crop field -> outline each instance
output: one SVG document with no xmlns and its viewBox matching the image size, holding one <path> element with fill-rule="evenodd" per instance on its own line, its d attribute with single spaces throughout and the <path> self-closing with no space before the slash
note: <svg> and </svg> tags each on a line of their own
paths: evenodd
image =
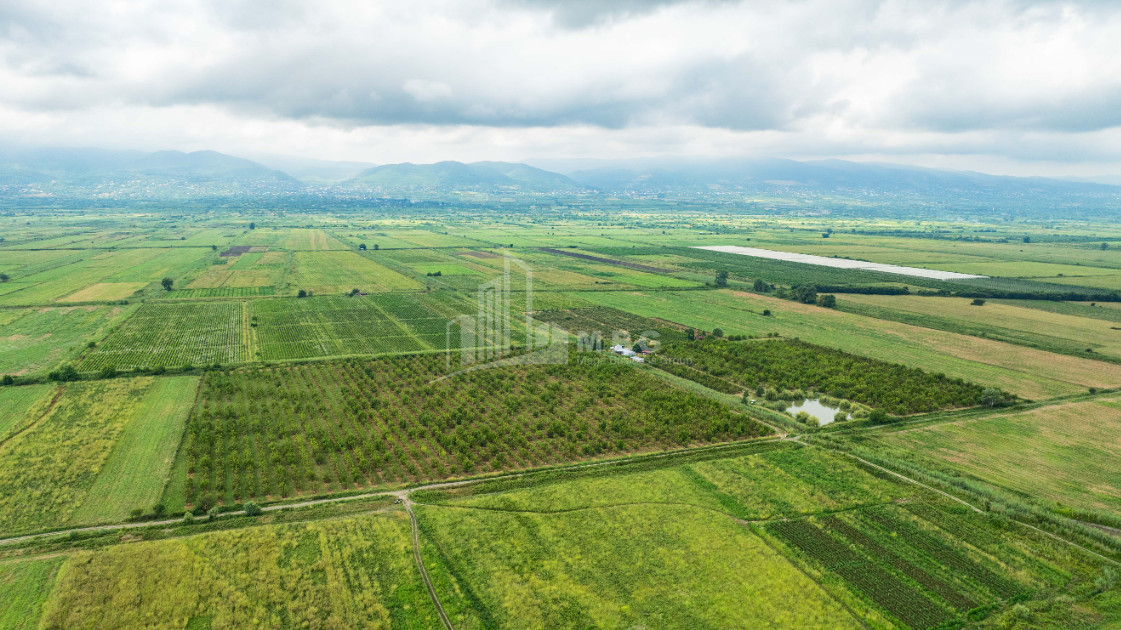
<svg viewBox="0 0 1121 630">
<path fill-rule="evenodd" d="M 171 469 L 199 383 L 198 377 L 181 376 L 154 380 L 144 394 L 128 412 L 128 422 L 121 431 L 115 445 L 102 466 L 84 501 L 74 513 L 73 522 L 86 523 L 125 520 L 134 509 L 149 510 L 158 503 L 169 479 Z"/>
<path fill-rule="evenodd" d="M 210 265 L 205 272 L 194 278 L 185 288 L 188 290 L 225 288 L 229 289 L 271 287 L 282 286 L 289 267 L 289 254 L 284 252 L 248 252 L 219 265 Z"/>
<path fill-rule="evenodd" d="M 204 534 L 182 539 L 122 545 L 95 552 L 74 553 L 64 565 L 42 616 L 44 628 L 144 628 L 155 622 L 170 627 L 229 629 L 240 628 L 438 628 L 439 619 L 412 560 L 407 516 L 400 512 L 309 524 L 272 526 Z"/>
<path fill-rule="evenodd" d="M 289 230 L 283 243 L 283 249 L 291 251 L 310 251 L 343 250 L 349 249 L 345 245 L 321 229 L 293 229 Z"/>
<path fill-rule="evenodd" d="M 180 278 L 203 263 L 203 259 L 211 251 L 207 248 L 141 248 L 104 251 L 88 251 L 78 259 L 65 258 L 68 264 L 53 266 L 27 276 L 16 276 L 4 287 L 11 290 L 0 296 L 0 305 L 44 305 L 56 302 L 115 300 L 127 297 L 150 283 L 157 283 L 164 277 Z"/>
<path fill-rule="evenodd" d="M 898 363 L 1000 389 L 1024 398 L 1033 399 L 1083 392 L 1089 387 L 1107 388 L 1121 386 L 1121 366 L 1047 352 L 1000 342 L 856 315 L 755 294 L 726 291 L 698 292 L 582 292 L 579 297 L 594 303 L 709 331 L 719 326 L 727 334 L 765 335 L 771 332 L 887 362 Z M 763 316 L 764 309 L 771 311 L 771 316 Z"/>
<path fill-rule="evenodd" d="M 886 444 L 937 460 L 944 465 L 996 485 L 1072 507 L 1117 513 L 1121 508 L 1121 472 L 1116 467 L 1102 464 L 1121 458 L 1121 402 L 1116 397 L 1080 402 L 1066 403 L 1018 413 L 947 423 L 884 434 L 880 439 Z"/>
<path fill-rule="evenodd" d="M 6 491 L 0 495 L 0 531 L 8 533 L 73 524 L 83 508 L 96 514 L 101 510 L 118 510 L 107 506 L 84 504 L 88 501 L 105 501 L 106 496 L 93 496 L 90 489 L 106 487 L 98 478 L 130 423 L 183 422 L 174 418 L 137 418 L 138 413 L 164 409 L 168 386 L 151 378 L 138 378 L 61 384 L 52 397 L 40 399 L 28 409 L 18 431 L 11 433 L 0 446 L 0 484 Z M 173 447 L 176 436 L 163 431 L 150 436 L 140 434 L 152 429 L 153 423 L 130 430 L 130 441 L 118 464 L 142 475 L 158 471 L 164 462 L 122 459 L 130 454 L 161 453 L 160 448 L 148 447 L 160 440 Z M 148 498 L 159 478 L 140 478 L 135 483 L 149 486 Z M 125 501 L 128 497 L 112 497 L 113 501 Z M 179 405 L 177 412 L 185 411 L 186 405 Z"/>
<path fill-rule="evenodd" d="M 422 294 L 389 294 L 347 297 L 336 296 L 252 302 L 250 306 L 262 360 L 274 360 L 315 357 L 388 354 L 443 349 L 447 346 L 448 322 L 461 314 L 472 313 L 476 307 L 456 294 L 444 291 Z M 451 340 L 458 345 L 457 329 Z"/>
<path fill-rule="evenodd" d="M 0 388 L 0 444 L 6 442 L 9 436 L 19 431 L 28 420 L 27 416 L 30 409 L 48 395 L 54 388 L 48 385 L 33 385 L 29 386 Z"/>
<path fill-rule="evenodd" d="M 145 303 L 131 316 L 120 324 L 95 348 L 85 354 L 77 366 L 81 371 L 97 371 L 107 367 L 126 369 L 138 367 L 173 367 L 241 362 L 248 359 L 248 348 L 244 337 L 243 312 L 244 306 L 238 302 L 199 302 L 195 303 Z"/>
<path fill-rule="evenodd" d="M 846 458 L 811 448 L 772 445 L 758 452 L 651 469 L 639 465 L 563 478 L 547 474 L 416 494 L 422 531 L 426 537 L 425 557 L 436 585 L 446 593 L 471 589 L 460 619 L 466 624 L 483 610 L 484 624 L 545 627 L 647 625 L 655 618 L 672 627 L 703 627 L 715 623 L 706 614 L 729 620 L 752 614 L 742 624 L 843 625 L 853 618 L 872 627 L 935 628 L 982 620 L 1018 601 L 1044 597 L 1092 583 L 1102 571 L 1101 560 L 1045 536 L 957 506 L 911 486 L 877 477 Z M 799 597 L 747 595 L 775 583 L 793 589 L 791 563 L 809 579 Z M 722 580 L 709 574 L 728 557 L 749 571 L 724 568 Z M 801 615 L 821 614 L 840 603 L 845 614 L 797 622 Z M 688 600 L 659 590 L 668 584 L 688 584 Z M 726 610 L 727 602 L 746 599 L 760 605 Z M 695 544 L 718 545 L 719 553 L 691 551 Z M 688 570 L 674 563 L 689 557 Z"/>
<path fill-rule="evenodd" d="M 1070 353 L 1075 352 L 1086 354 L 1086 350 L 1121 360 L 1121 331 L 1113 328 L 1116 324 L 1105 320 L 987 301 L 983 306 L 972 306 L 967 298 L 927 298 L 914 296 L 847 295 L 839 299 L 842 309 L 870 316 L 877 316 L 1020 344 Z"/>
<path fill-rule="evenodd" d="M 760 397 L 764 388 L 778 391 L 797 390 L 814 391 L 864 404 L 898 415 L 926 412 L 944 408 L 971 406 L 981 404 L 982 387 L 941 375 L 931 375 L 919 369 L 865 358 L 796 340 L 754 340 L 734 342 L 712 338 L 697 342 L 680 342 L 667 345 L 662 354 L 693 368 L 678 375 L 688 378 L 695 371 L 730 381 Z"/>
<path fill-rule="evenodd" d="M 936 628 L 946 624 L 959 625 L 964 619 L 1008 602 L 1030 597 L 1033 592 L 1065 586 L 1071 572 L 1087 580 L 1096 571 L 1093 563 L 1026 531 L 1001 531 L 1001 526 L 977 515 L 961 512 L 940 504 L 916 503 L 904 507 L 882 506 L 815 519 L 773 522 L 762 527 L 768 534 L 777 538 L 800 558 L 824 574 L 823 583 L 837 578 L 867 601 L 873 603 L 893 619 L 910 628 Z"/>
<path fill-rule="evenodd" d="M 44 373 L 77 356 L 85 347 L 88 342 L 99 340 L 110 327 L 119 323 L 136 310 L 136 306 L 81 306 L 77 307 L 53 307 L 10 309 L 0 311 L 0 325 L 3 331 L 0 335 L 0 374 L 21 375 L 34 375 Z"/>
<path fill-rule="evenodd" d="M 72 302 L 90 302 L 123 300 L 146 286 L 148 282 L 104 282 L 94 284 L 62 298 L 57 301 L 63 303 Z"/>
<path fill-rule="evenodd" d="M 43 560 L 31 560 L 0 564 L 0 627 L 10 630 L 36 630 L 44 603 L 51 591 L 57 571 L 62 563 L 61 557 Z"/>
<path fill-rule="evenodd" d="M 473 598 L 445 603 L 459 628 L 510 627 L 557 628 L 596 627 L 761 627 L 765 626 L 859 628 L 861 623 L 750 531 L 724 516 L 693 507 L 632 505 L 607 510 L 549 515 L 427 507 L 418 510 L 426 538 L 426 563 L 431 562 L 430 574 L 445 593 L 469 588 Z"/>
<path fill-rule="evenodd" d="M 446 373 L 443 356 L 421 356 L 208 374 L 203 382 L 199 403 L 189 420 L 183 454 L 188 458 L 186 496 L 192 504 L 340 490 L 378 483 L 441 478 L 457 474 L 545 465 L 603 455 L 643 451 L 763 435 L 770 429 L 713 401 L 667 387 L 630 366 L 613 363 L 495 368 L 433 381 Z"/>
<path fill-rule="evenodd" d="M 411 278 L 390 269 L 369 258 L 352 251 L 318 252 L 297 251 L 294 256 L 293 268 L 288 277 L 288 283 L 293 293 L 299 288 L 319 294 L 344 293 L 356 288 L 362 291 L 394 291 L 422 289 L 423 285 Z"/>
<path fill-rule="evenodd" d="M 615 332 L 625 333 L 628 339 L 618 341 L 629 345 L 631 339 L 637 340 L 640 336 L 660 340 L 663 344 L 686 339 L 684 331 L 680 326 L 667 321 L 643 317 L 608 307 L 588 307 L 584 308 L 560 309 L 538 311 L 533 315 L 536 320 L 552 323 L 575 335 L 599 332 L 606 343 L 614 344 L 613 336 Z"/>
</svg>

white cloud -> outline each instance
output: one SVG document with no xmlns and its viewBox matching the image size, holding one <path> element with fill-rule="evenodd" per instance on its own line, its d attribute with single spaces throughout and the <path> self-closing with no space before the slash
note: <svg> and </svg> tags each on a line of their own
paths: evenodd
<svg viewBox="0 0 1121 630">
<path fill-rule="evenodd" d="M 985 1 L 811 0 L 771 3 L 633 1 L 614 5 L 504 0 L 419 0 L 408 3 L 269 3 L 192 0 L 148 4 L 110 2 L 95 10 L 79 2 L 32 3 L 15 0 L 0 9 L 0 138 L 32 142 L 287 153 L 374 161 L 648 155 L 683 153 L 806 156 L 896 156 L 897 161 L 942 159 L 960 166 L 984 163 L 1027 172 L 1068 163 L 1084 169 L 1110 168 L 1121 159 L 1116 137 L 1121 126 L 1121 8 L 1109 3 Z"/>
</svg>

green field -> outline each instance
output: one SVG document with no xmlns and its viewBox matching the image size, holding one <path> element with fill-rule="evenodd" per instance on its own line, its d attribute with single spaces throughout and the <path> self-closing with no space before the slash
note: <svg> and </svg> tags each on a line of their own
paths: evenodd
<svg viewBox="0 0 1121 630">
<path fill-rule="evenodd" d="M 33 385 L 32 386 L 10 387 L 0 389 L 0 444 L 6 441 L 12 434 L 21 430 L 30 420 L 28 411 L 35 405 L 39 404 L 55 389 L 50 385 Z"/>
<path fill-rule="evenodd" d="M 61 570 L 58 584 L 47 603 L 42 623 L 47 628 L 141 628 L 156 624 L 163 627 L 196 628 L 434 628 L 440 623 L 412 561 L 408 520 L 402 512 L 312 524 L 251 528 L 158 542 L 147 542 L 72 555 Z"/>
<path fill-rule="evenodd" d="M 993 617 L 1016 601 L 1049 598 L 1093 581 L 1102 571 L 1100 561 L 1052 539 L 938 499 L 913 486 L 878 478 L 846 458 L 818 450 L 772 445 L 757 452 L 653 468 L 639 464 L 570 475 L 546 474 L 416 494 L 421 527 L 427 539 L 425 558 L 442 593 L 469 592 L 461 608 L 446 607 L 458 613 L 463 627 L 497 626 L 562 627 L 661 625 L 668 627 L 722 626 L 719 619 L 738 619 L 734 625 L 841 625 L 854 622 L 873 627 L 948 628 Z M 781 585 L 779 593 L 763 596 L 772 585 Z M 794 598 L 788 592 L 799 583 L 805 585 Z M 747 598 L 757 606 L 734 606 Z"/>
<path fill-rule="evenodd" d="M 61 557 L 52 559 L 19 561 L 0 564 L 0 626 L 6 630 L 33 630 L 39 627 L 38 623 L 45 602 L 52 589 L 55 577 L 62 562 Z"/>
<path fill-rule="evenodd" d="M 426 537 L 425 560 L 442 592 L 471 589 L 462 604 L 451 599 L 445 606 L 461 628 L 505 627 L 510 628 L 653 627 L 685 628 L 766 626 L 860 628 L 860 622 L 749 530 L 722 515 L 686 506 L 632 506 L 584 512 L 548 515 L 426 507 L 418 510 Z"/>
<path fill-rule="evenodd" d="M 766 427 L 715 402 L 665 386 L 628 365 L 606 362 L 483 370 L 434 380 L 448 374 L 444 357 L 431 355 L 334 364 L 320 364 L 206 375 L 198 404 L 189 421 L 183 455 L 187 457 L 187 499 L 194 504 L 344 490 L 379 483 L 433 479 L 471 472 L 531 467 L 607 455 L 758 436 L 770 432 Z"/>
<path fill-rule="evenodd" d="M 159 495 L 178 434 L 165 428 L 152 432 L 152 423 L 161 422 L 182 426 L 182 417 L 154 417 L 139 414 L 185 413 L 193 379 L 166 380 L 139 378 L 60 385 L 54 397 L 41 399 L 29 408 L 17 431 L 10 434 L 0 446 L 0 482 L 6 490 L 0 497 L 0 531 L 10 533 L 120 517 L 136 507 L 148 509 Z"/>
<path fill-rule="evenodd" d="M 990 301 L 981 306 L 971 306 L 971 300 L 963 298 L 931 298 L 912 296 L 846 295 L 839 300 L 842 309 L 874 317 L 882 317 L 915 324 L 1067 353 L 1079 353 L 1087 357 L 1095 353 L 1121 360 L 1121 330 L 1116 329 L 1117 324 L 1103 319 Z M 1081 312 L 1094 307 L 1085 306 Z"/>
<path fill-rule="evenodd" d="M 174 377 L 155 380 L 139 402 L 128 412 L 130 419 L 121 432 L 116 444 L 101 468 L 85 500 L 74 514 L 73 521 L 81 523 L 125 520 L 135 509 L 148 511 L 158 503 L 168 481 L 187 417 L 198 389 L 199 379 L 195 377 Z"/>
<path fill-rule="evenodd" d="M 287 280 L 294 294 L 297 289 L 309 290 L 316 294 L 346 293 L 356 288 L 362 291 L 393 291 L 422 289 L 423 285 L 417 281 L 381 265 L 369 257 L 350 251 L 311 252 L 299 251 L 294 255 L 293 268 Z"/>
<path fill-rule="evenodd" d="M 197 303 L 147 303 L 121 324 L 101 343 L 82 358 L 78 365 L 78 370 L 95 371 L 108 367 L 119 369 L 166 367 L 240 362 L 249 358 L 243 323 L 243 304 L 236 302 L 201 302 Z"/>
<path fill-rule="evenodd" d="M 87 343 L 99 341 L 111 326 L 116 325 L 136 309 L 132 306 L 81 306 L 59 308 L 13 309 L 0 311 L 0 321 L 3 331 L 0 335 L 0 374 L 23 375 L 40 375 L 73 358 L 86 348 Z"/>
<path fill-rule="evenodd" d="M 1070 507 L 1098 510 L 1116 514 L 1121 510 L 1121 471 L 1116 467 L 1102 464 L 1121 457 L 1121 402 L 1116 397 L 1090 401 L 1067 403 L 1023 412 L 935 425 L 885 434 L 881 439 L 886 444 L 938 460 L 941 464 L 999 486 Z"/>
<path fill-rule="evenodd" d="M 1025 398 L 1036 399 L 1084 391 L 1089 387 L 1121 387 L 1121 366 L 1046 352 L 1005 343 L 860 316 L 760 295 L 727 291 L 661 292 L 657 293 L 589 292 L 579 294 L 582 299 L 649 317 L 660 318 L 709 331 L 720 326 L 725 334 L 765 335 L 772 332 L 888 362 L 899 363 L 1001 389 Z M 763 316 L 763 310 L 771 310 L 771 316 Z"/>
</svg>

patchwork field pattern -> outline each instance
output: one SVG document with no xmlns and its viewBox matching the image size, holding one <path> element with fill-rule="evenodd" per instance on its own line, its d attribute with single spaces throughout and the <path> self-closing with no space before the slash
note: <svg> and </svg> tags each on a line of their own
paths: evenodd
<svg viewBox="0 0 1121 630">
<path fill-rule="evenodd" d="M 189 422 L 182 456 L 187 456 L 187 501 L 195 504 L 340 490 L 380 483 L 440 478 L 459 473 L 536 466 L 591 457 L 758 436 L 770 432 L 766 427 L 715 402 L 664 385 L 626 364 L 534 366 L 489 369 L 432 382 L 446 373 L 443 356 L 419 356 L 334 364 L 320 364 L 206 375 L 199 403 Z"/>
<path fill-rule="evenodd" d="M 699 292 L 582 292 L 580 297 L 591 302 L 710 331 L 720 326 L 726 334 L 766 335 L 771 332 L 871 358 L 918 367 L 932 373 L 941 373 L 985 386 L 993 386 L 1030 400 L 1084 392 L 1089 387 L 1107 388 L 1121 386 L 1121 366 L 1057 354 L 1005 343 L 862 316 L 760 295 L 727 291 Z"/>
<path fill-rule="evenodd" d="M 10 434 L 0 446 L 0 484 L 6 489 L 0 496 L 0 531 L 10 533 L 72 524 L 86 500 L 93 500 L 91 490 L 97 483 L 99 474 L 116 446 L 121 435 L 140 411 L 153 408 L 144 404 L 148 396 L 162 396 L 167 392 L 162 388 L 155 388 L 154 378 L 138 378 L 72 383 L 59 386 L 54 396 L 30 407 L 19 431 Z M 127 463 L 142 476 L 158 467 L 153 462 L 137 461 Z M 177 436 L 164 434 L 164 441 L 173 443 Z M 137 439 L 155 441 L 155 437 L 141 436 Z M 93 506 L 94 513 L 100 511 L 102 506 Z M 153 483 L 152 479 L 146 478 L 140 483 Z M 103 501 L 107 497 L 97 496 L 96 501 Z M 152 401 L 146 404 L 162 404 Z"/>
<path fill-rule="evenodd" d="M 1116 467 L 1102 464 L 1121 458 L 1121 399 L 1109 398 L 1051 406 L 1019 413 L 948 423 L 885 434 L 880 438 L 884 443 L 935 459 L 943 465 L 1005 488 L 1072 507 L 1117 513 L 1121 508 L 1121 472 Z"/>
<path fill-rule="evenodd" d="M 244 334 L 242 304 L 238 302 L 208 302 L 186 303 L 157 302 L 143 304 L 138 311 L 122 323 L 100 344 L 81 359 L 77 369 L 85 371 L 96 371 L 108 367 L 119 369 L 165 367 L 234 363 L 248 360 L 248 350 Z"/>
<path fill-rule="evenodd" d="M 135 311 L 136 306 L 82 306 L 78 307 L 50 307 L 0 310 L 0 325 L 4 329 L 0 341 L 0 374 L 23 375 L 39 375 L 78 355 L 85 347 L 88 342 L 99 340 L 108 328 Z"/>
<path fill-rule="evenodd" d="M 61 571 L 58 584 L 46 607 L 43 620 L 45 627 L 90 628 L 141 628 L 154 620 L 175 620 L 180 628 L 273 628 L 296 627 L 321 628 L 434 628 L 441 625 L 412 559 L 407 516 L 399 512 L 309 524 L 249 528 L 171 540 L 118 546 L 102 551 L 73 554 Z"/>
</svg>

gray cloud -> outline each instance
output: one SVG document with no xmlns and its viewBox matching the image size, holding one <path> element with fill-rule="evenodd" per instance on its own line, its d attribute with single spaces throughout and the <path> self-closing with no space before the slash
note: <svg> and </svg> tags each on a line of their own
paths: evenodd
<svg viewBox="0 0 1121 630">
<path fill-rule="evenodd" d="M 241 121 L 292 121 L 306 128 L 362 129 L 367 127 L 535 129 L 635 131 L 636 150 L 650 151 L 661 129 L 695 128 L 780 135 L 808 151 L 866 147 L 880 153 L 939 150 L 1015 155 L 1014 138 L 1034 133 L 1086 142 L 1087 135 L 1121 127 L 1121 8 L 1116 3 L 1007 0 L 914 3 L 903 0 L 796 0 L 774 3 L 715 1 L 629 0 L 613 3 L 536 0 L 419 0 L 413 3 L 283 2 L 194 0 L 96 10 L 82 3 L 9 0 L 0 11 L 0 135 L 33 119 L 58 130 L 108 108 L 167 112 L 213 107 Z"/>
</svg>

